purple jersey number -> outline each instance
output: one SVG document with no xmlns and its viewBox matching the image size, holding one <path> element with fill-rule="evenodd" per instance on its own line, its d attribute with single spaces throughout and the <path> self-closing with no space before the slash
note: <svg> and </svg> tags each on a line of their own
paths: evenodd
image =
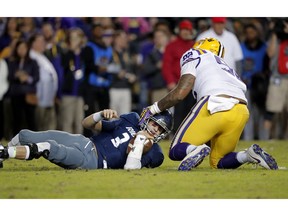
<svg viewBox="0 0 288 216">
<path fill-rule="evenodd" d="M 217 56 L 214 56 L 216 60 L 217 63 L 224 66 L 225 67 L 222 67 L 223 70 L 229 73 L 235 77 L 239 80 L 241 80 L 241 79 L 235 70 L 234 70 L 225 63 L 224 60 Z"/>
</svg>

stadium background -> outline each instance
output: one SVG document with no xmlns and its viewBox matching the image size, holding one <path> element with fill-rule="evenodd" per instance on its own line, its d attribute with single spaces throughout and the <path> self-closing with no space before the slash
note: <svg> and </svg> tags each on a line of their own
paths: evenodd
<svg viewBox="0 0 288 216">
<path fill-rule="evenodd" d="M 151 89 L 149 89 L 149 84 L 146 78 L 143 74 L 143 66 L 146 56 L 148 56 L 152 50 L 153 42 L 153 33 L 159 24 L 163 26 L 162 27 L 168 36 L 170 42 L 174 40 L 179 32 L 179 23 L 185 19 L 190 21 L 193 25 L 192 29 L 191 40 L 194 41 L 199 34 L 208 29 L 211 25 L 211 17 L 125 17 L 9 17 L 0 17 L 0 57 L 6 61 L 13 59 L 13 50 L 17 41 L 23 39 L 28 41 L 33 34 L 38 33 L 43 34 L 43 26 L 48 23 L 52 26 L 51 37 L 46 38 L 46 49 L 44 53 L 55 67 L 58 77 L 58 89 L 53 106 L 56 113 L 55 119 L 56 123 L 53 127 L 43 129 L 63 129 L 61 125 L 63 121 L 61 117 L 61 101 L 63 82 L 63 71 L 60 64 L 54 63 L 61 59 L 62 52 L 65 52 L 69 48 L 67 43 L 68 33 L 70 29 L 78 28 L 83 31 L 85 38 L 83 44 L 84 48 L 86 42 L 92 39 L 92 35 L 91 30 L 93 25 L 100 24 L 103 28 L 103 40 L 109 44 L 113 44 L 113 35 L 120 29 L 124 30 L 127 34 L 128 45 L 124 50 L 129 56 L 130 72 L 136 76 L 136 80 L 133 84 L 126 86 L 131 92 L 131 107 L 128 111 L 135 111 L 140 113 L 143 108 L 153 102 L 151 98 Z M 235 34 L 240 43 L 245 41 L 245 26 L 251 24 L 255 26 L 259 32 L 260 40 L 267 44 L 272 33 L 281 31 L 281 24 L 287 18 L 267 17 L 227 17 L 225 28 L 229 31 Z M 11 109 L 11 99 L 8 91 L 2 95 L 0 113 L 3 116 L 0 121 L 1 129 L 0 139 L 8 140 L 21 128 L 27 128 L 27 119 L 21 120 L 17 118 L 17 123 L 13 122 L 13 116 L 15 116 L 15 109 Z M 287 114 L 285 110 L 274 117 L 270 137 L 267 139 L 287 139 L 288 135 L 287 131 Z M 269 70 L 269 59 L 267 59 L 266 67 L 260 72 L 265 74 L 266 84 L 271 72 Z M 101 107 L 102 99 L 94 109 L 88 112 L 96 111 Z M 263 92 L 258 92 L 262 95 L 266 93 L 267 89 L 263 84 Z M 87 103 L 83 108 L 84 114 L 91 114 L 87 112 Z M 259 135 L 256 132 L 251 139 L 259 139 Z M 12 130 L 15 124 L 19 124 L 16 129 Z M 8 22 L 11 27 L 11 31 L 8 31 Z M 55 50 L 59 52 L 54 56 L 52 55 Z M 265 105 L 264 106 L 260 109 L 265 110 Z M 261 104 L 266 104 L 262 100 Z M 88 135 L 85 130 L 84 135 Z M 254 107 L 249 109 L 255 109 Z"/>
</svg>

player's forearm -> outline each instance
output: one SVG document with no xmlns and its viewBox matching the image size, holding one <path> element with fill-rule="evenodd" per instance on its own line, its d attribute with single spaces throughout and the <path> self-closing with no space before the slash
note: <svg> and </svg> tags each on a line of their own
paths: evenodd
<svg viewBox="0 0 288 216">
<path fill-rule="evenodd" d="M 99 131 L 103 130 L 102 129 L 102 121 L 100 121 L 104 119 L 107 120 L 115 118 L 119 118 L 118 117 L 117 111 L 110 109 L 105 109 L 101 111 L 100 111 L 90 115 L 91 116 L 86 117 L 82 122 L 83 127 L 87 129 Z"/>
<path fill-rule="evenodd" d="M 175 105 L 181 101 L 190 93 L 193 88 L 195 78 L 193 77 L 195 76 L 190 75 L 186 74 L 188 75 L 183 75 L 180 79 L 176 87 L 172 90 L 163 98 L 158 102 L 158 106 L 161 111 L 162 111 L 171 107 Z"/>
<path fill-rule="evenodd" d="M 158 102 L 158 106 L 161 111 L 163 111 L 164 110 L 172 107 L 181 101 L 182 99 L 179 94 L 177 89 L 174 88 L 172 91 L 170 91 L 168 95 L 167 95 Z"/>
<path fill-rule="evenodd" d="M 87 129 L 99 131 L 101 131 L 101 127 L 102 127 L 101 121 L 103 117 L 102 116 L 102 112 L 99 112 L 92 114 L 85 118 L 82 122 L 82 126 Z"/>
</svg>

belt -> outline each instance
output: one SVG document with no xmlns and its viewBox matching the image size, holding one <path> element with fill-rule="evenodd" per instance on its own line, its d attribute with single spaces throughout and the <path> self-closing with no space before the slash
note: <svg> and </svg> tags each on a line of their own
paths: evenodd
<svg viewBox="0 0 288 216">
<path fill-rule="evenodd" d="M 239 101 L 239 104 L 247 105 L 247 102 L 245 100 L 235 97 L 227 95 L 221 94 L 223 95 L 216 95 L 219 97 L 229 98 L 233 98 Z"/>
</svg>

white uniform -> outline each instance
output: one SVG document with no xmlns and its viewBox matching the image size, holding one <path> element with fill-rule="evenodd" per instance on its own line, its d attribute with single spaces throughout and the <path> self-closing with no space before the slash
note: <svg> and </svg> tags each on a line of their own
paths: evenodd
<svg viewBox="0 0 288 216">
<path fill-rule="evenodd" d="M 229 67 L 224 61 L 224 60 L 210 52 L 210 51 L 195 49 L 192 48 L 185 53 L 182 57 L 180 62 L 181 72 L 181 76 L 185 74 L 192 74 L 196 79 L 194 85 L 193 92 L 194 96 L 197 96 L 197 101 L 198 101 L 205 96 L 212 95 L 219 95 L 223 94 L 239 98 L 247 102 L 245 95 L 246 90 L 246 86 L 240 79 L 236 71 Z"/>
<path fill-rule="evenodd" d="M 209 51 L 198 49 L 189 49 L 182 57 L 180 61 L 181 75 L 190 74 L 196 77 L 193 89 L 194 95 L 197 94 L 197 102 L 178 129 L 172 141 L 170 149 L 177 145 L 181 145 L 181 143 L 187 143 L 199 146 L 210 141 L 211 146 L 210 159 L 210 167 L 217 168 L 219 160 L 229 153 L 234 151 L 238 142 L 244 127 L 249 117 L 249 112 L 245 103 L 240 103 L 240 99 L 247 102 L 247 99 L 245 98 L 246 86 L 239 78 L 238 74 L 224 62 L 224 60 Z M 233 97 L 220 97 L 216 95 L 227 95 Z"/>
<path fill-rule="evenodd" d="M 197 41 L 204 38 L 210 37 L 214 38 L 218 40 L 224 45 L 225 49 L 225 54 L 224 59 L 231 68 L 236 69 L 236 62 L 241 60 L 243 59 L 243 55 L 239 40 L 237 38 L 233 33 L 225 29 L 224 30 L 222 35 L 217 35 L 213 29 L 211 28 L 206 31 L 200 34 L 196 39 L 196 41 Z"/>
</svg>

